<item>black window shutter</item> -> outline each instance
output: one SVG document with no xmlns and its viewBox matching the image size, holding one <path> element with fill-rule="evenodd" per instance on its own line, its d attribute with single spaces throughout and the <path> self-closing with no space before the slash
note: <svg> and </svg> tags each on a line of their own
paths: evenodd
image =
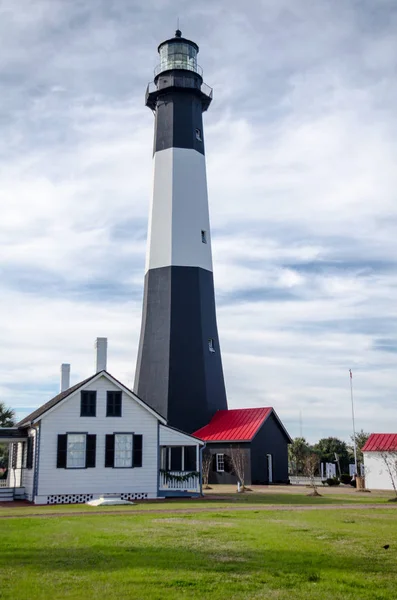
<svg viewBox="0 0 397 600">
<path fill-rule="evenodd" d="M 212 459 L 212 465 L 211 470 L 213 471 L 217 471 L 217 455 L 215 454 L 213 454 Z"/>
<path fill-rule="evenodd" d="M 184 458 L 184 470 L 187 471 L 196 471 L 196 446 L 185 446 L 184 449 L 185 453 Z"/>
<path fill-rule="evenodd" d="M 59 434 L 58 436 L 57 451 L 57 468 L 66 468 L 67 456 L 67 435 L 65 434 Z"/>
<path fill-rule="evenodd" d="M 33 467 L 33 438 L 34 437 L 30 436 L 27 439 L 27 456 L 26 465 L 27 469 L 32 469 Z"/>
<path fill-rule="evenodd" d="M 142 467 L 142 460 L 143 440 L 143 436 L 139 434 L 138 436 L 134 434 L 133 439 L 133 467 Z"/>
<path fill-rule="evenodd" d="M 93 468 L 95 467 L 96 459 L 96 435 L 94 434 L 90 434 L 86 436 L 86 468 Z"/>
<path fill-rule="evenodd" d="M 115 441 L 114 434 L 106 435 L 105 456 L 105 467 L 114 467 L 114 455 Z"/>
<path fill-rule="evenodd" d="M 16 443 L 14 443 L 12 447 L 12 459 L 11 463 L 12 469 L 16 469 L 17 465 L 18 451 L 18 444 Z"/>
<path fill-rule="evenodd" d="M 171 471 L 181 471 L 182 467 L 182 447 L 172 447 L 171 450 Z"/>
</svg>

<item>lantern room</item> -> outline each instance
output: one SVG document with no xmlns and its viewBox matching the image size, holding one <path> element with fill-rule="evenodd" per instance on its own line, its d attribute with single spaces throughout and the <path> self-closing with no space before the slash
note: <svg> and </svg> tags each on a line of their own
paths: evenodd
<svg viewBox="0 0 397 600">
<path fill-rule="evenodd" d="M 156 67 L 155 76 L 157 76 L 162 72 L 176 69 L 179 70 L 189 70 L 202 76 L 202 70 L 197 64 L 197 56 L 199 49 L 197 44 L 187 39 L 183 38 L 180 30 L 175 31 L 175 37 L 168 40 L 159 45 L 158 50 L 160 57 L 160 64 Z"/>
</svg>

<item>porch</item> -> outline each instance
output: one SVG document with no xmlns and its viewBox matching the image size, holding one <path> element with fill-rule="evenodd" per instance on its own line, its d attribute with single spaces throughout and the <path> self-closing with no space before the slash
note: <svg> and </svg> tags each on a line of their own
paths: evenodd
<svg viewBox="0 0 397 600">
<path fill-rule="evenodd" d="M 201 478 L 201 448 L 204 444 L 196 438 L 167 426 L 160 426 L 160 456 L 158 489 L 159 496 L 200 496 L 202 491 Z"/>
<path fill-rule="evenodd" d="M 24 499 L 25 495 L 25 488 L 23 484 L 23 473 L 26 463 L 27 432 L 14 428 L 0 428 L 0 444 L 4 445 L 8 447 L 8 459 L 6 464 L 2 464 L 0 470 L 0 502 L 5 502 Z"/>
</svg>

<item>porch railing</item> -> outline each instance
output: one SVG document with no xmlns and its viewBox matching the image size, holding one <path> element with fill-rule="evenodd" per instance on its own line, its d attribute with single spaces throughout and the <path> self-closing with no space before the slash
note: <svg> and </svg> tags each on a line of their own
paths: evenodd
<svg viewBox="0 0 397 600">
<path fill-rule="evenodd" d="M 196 472 L 170 471 L 160 471 L 160 490 L 191 491 L 200 491 L 200 481 L 199 474 Z"/>
<path fill-rule="evenodd" d="M 5 488 L 10 487 L 9 484 L 8 479 L 0 479 L 0 488 Z"/>
<path fill-rule="evenodd" d="M 289 476 L 290 483 L 296 485 L 308 485 L 312 482 L 311 481 L 309 477 L 301 476 Z M 322 483 L 322 478 L 320 477 L 315 477 L 314 480 L 316 485 L 321 485 Z"/>
</svg>

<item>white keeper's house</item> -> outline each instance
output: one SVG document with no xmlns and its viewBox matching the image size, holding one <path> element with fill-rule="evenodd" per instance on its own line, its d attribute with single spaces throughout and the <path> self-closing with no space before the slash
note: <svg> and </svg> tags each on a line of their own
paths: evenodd
<svg viewBox="0 0 397 600">
<path fill-rule="evenodd" d="M 0 443 L 10 444 L 8 473 L 6 479 L 0 480 L 0 501 L 19 499 L 26 499 L 37 504 L 60 504 L 85 502 L 102 497 L 115 497 L 125 500 L 159 498 L 169 496 L 195 496 L 201 494 L 201 451 L 205 443 L 195 437 L 168 426 L 165 419 L 107 371 L 107 338 L 98 338 L 96 344 L 96 372 L 85 380 L 70 387 L 70 365 L 64 364 L 61 368 L 61 392 L 20 421 L 15 428 L 0 428 Z"/>
</svg>

